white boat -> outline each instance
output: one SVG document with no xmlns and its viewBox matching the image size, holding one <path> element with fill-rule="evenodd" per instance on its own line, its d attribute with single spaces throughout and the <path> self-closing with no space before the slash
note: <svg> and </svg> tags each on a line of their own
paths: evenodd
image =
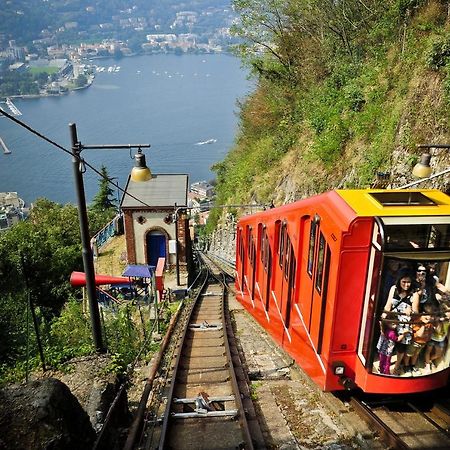
<svg viewBox="0 0 450 450">
<path fill-rule="evenodd" d="M 211 144 L 217 142 L 217 139 L 207 139 L 209 140 L 197 142 L 195 145 L 200 145 Z"/>
<path fill-rule="evenodd" d="M 0 138 L 0 146 L 3 150 L 4 154 L 10 154 L 12 153 L 10 149 L 7 146 L 1 137 Z"/>
<path fill-rule="evenodd" d="M 21 111 L 16 107 L 10 98 L 6 98 L 6 104 L 12 113 L 13 115 L 18 116 L 22 115 Z"/>
</svg>

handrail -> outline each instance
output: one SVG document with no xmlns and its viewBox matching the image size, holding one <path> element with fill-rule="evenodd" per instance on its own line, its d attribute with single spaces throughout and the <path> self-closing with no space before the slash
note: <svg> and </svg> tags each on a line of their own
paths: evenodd
<svg viewBox="0 0 450 450">
<path fill-rule="evenodd" d="M 97 250 L 107 243 L 111 238 L 117 234 L 117 228 L 116 224 L 123 214 L 118 213 L 104 227 L 91 238 L 91 247 L 95 242 Z"/>
</svg>

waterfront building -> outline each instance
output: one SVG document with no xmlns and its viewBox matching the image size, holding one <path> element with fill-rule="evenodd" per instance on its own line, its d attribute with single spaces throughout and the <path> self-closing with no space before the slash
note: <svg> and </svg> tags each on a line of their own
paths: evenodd
<svg viewBox="0 0 450 450">
<path fill-rule="evenodd" d="M 24 206 L 24 201 L 18 196 L 17 192 L 0 192 L 0 232 L 8 229 L 15 224 L 22 220 L 26 219 L 26 212 Z"/>
</svg>

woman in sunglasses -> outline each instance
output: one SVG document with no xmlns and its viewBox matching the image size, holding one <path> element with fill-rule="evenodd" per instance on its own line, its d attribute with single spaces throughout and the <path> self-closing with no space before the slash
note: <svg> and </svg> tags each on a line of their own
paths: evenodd
<svg viewBox="0 0 450 450">
<path fill-rule="evenodd" d="M 416 290 L 419 295 L 420 303 L 419 308 L 419 312 L 423 312 L 425 304 L 429 304 L 435 308 L 439 308 L 439 303 L 436 296 L 437 293 L 446 293 L 446 288 L 440 283 L 435 274 L 435 272 L 431 273 L 427 269 L 424 264 L 419 264 L 417 268 L 416 275 Z"/>
<path fill-rule="evenodd" d="M 391 287 L 385 307 L 381 318 L 384 320 L 389 312 L 396 313 L 398 322 L 397 327 L 397 334 L 403 336 L 401 342 L 397 342 L 395 348 L 397 356 L 393 371 L 393 375 L 400 375 L 402 365 L 406 368 L 409 364 L 409 358 L 406 354 L 406 348 L 412 341 L 413 336 L 412 331 L 412 327 L 410 323 L 411 318 L 411 314 L 418 312 L 419 306 L 419 298 L 418 294 L 413 287 L 413 277 L 407 269 L 400 269 L 396 284 Z"/>
</svg>

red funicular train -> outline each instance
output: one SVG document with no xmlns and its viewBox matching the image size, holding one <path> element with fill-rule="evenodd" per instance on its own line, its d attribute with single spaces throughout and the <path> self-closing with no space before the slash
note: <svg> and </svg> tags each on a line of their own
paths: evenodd
<svg viewBox="0 0 450 450">
<path fill-rule="evenodd" d="M 434 263 L 436 272 L 433 277 L 448 288 L 450 284 L 450 197 L 437 190 L 336 190 L 290 204 L 240 218 L 237 231 L 236 282 L 238 299 L 257 320 L 323 390 L 334 391 L 356 386 L 369 393 L 407 393 L 426 391 L 444 386 L 448 382 L 450 351 L 446 347 L 447 337 L 442 355 L 427 374 L 423 369 L 425 348 L 417 361 L 418 370 L 414 373 L 403 371 L 394 375 L 380 374 L 377 345 L 380 334 L 380 321 L 390 289 L 400 271 L 410 270 L 412 279 L 419 264 Z M 438 297 L 438 306 L 433 313 L 433 323 L 446 322 L 446 298 L 445 294 Z M 411 314 L 417 322 L 420 314 Z M 392 365 L 397 357 L 393 352 Z"/>
</svg>

